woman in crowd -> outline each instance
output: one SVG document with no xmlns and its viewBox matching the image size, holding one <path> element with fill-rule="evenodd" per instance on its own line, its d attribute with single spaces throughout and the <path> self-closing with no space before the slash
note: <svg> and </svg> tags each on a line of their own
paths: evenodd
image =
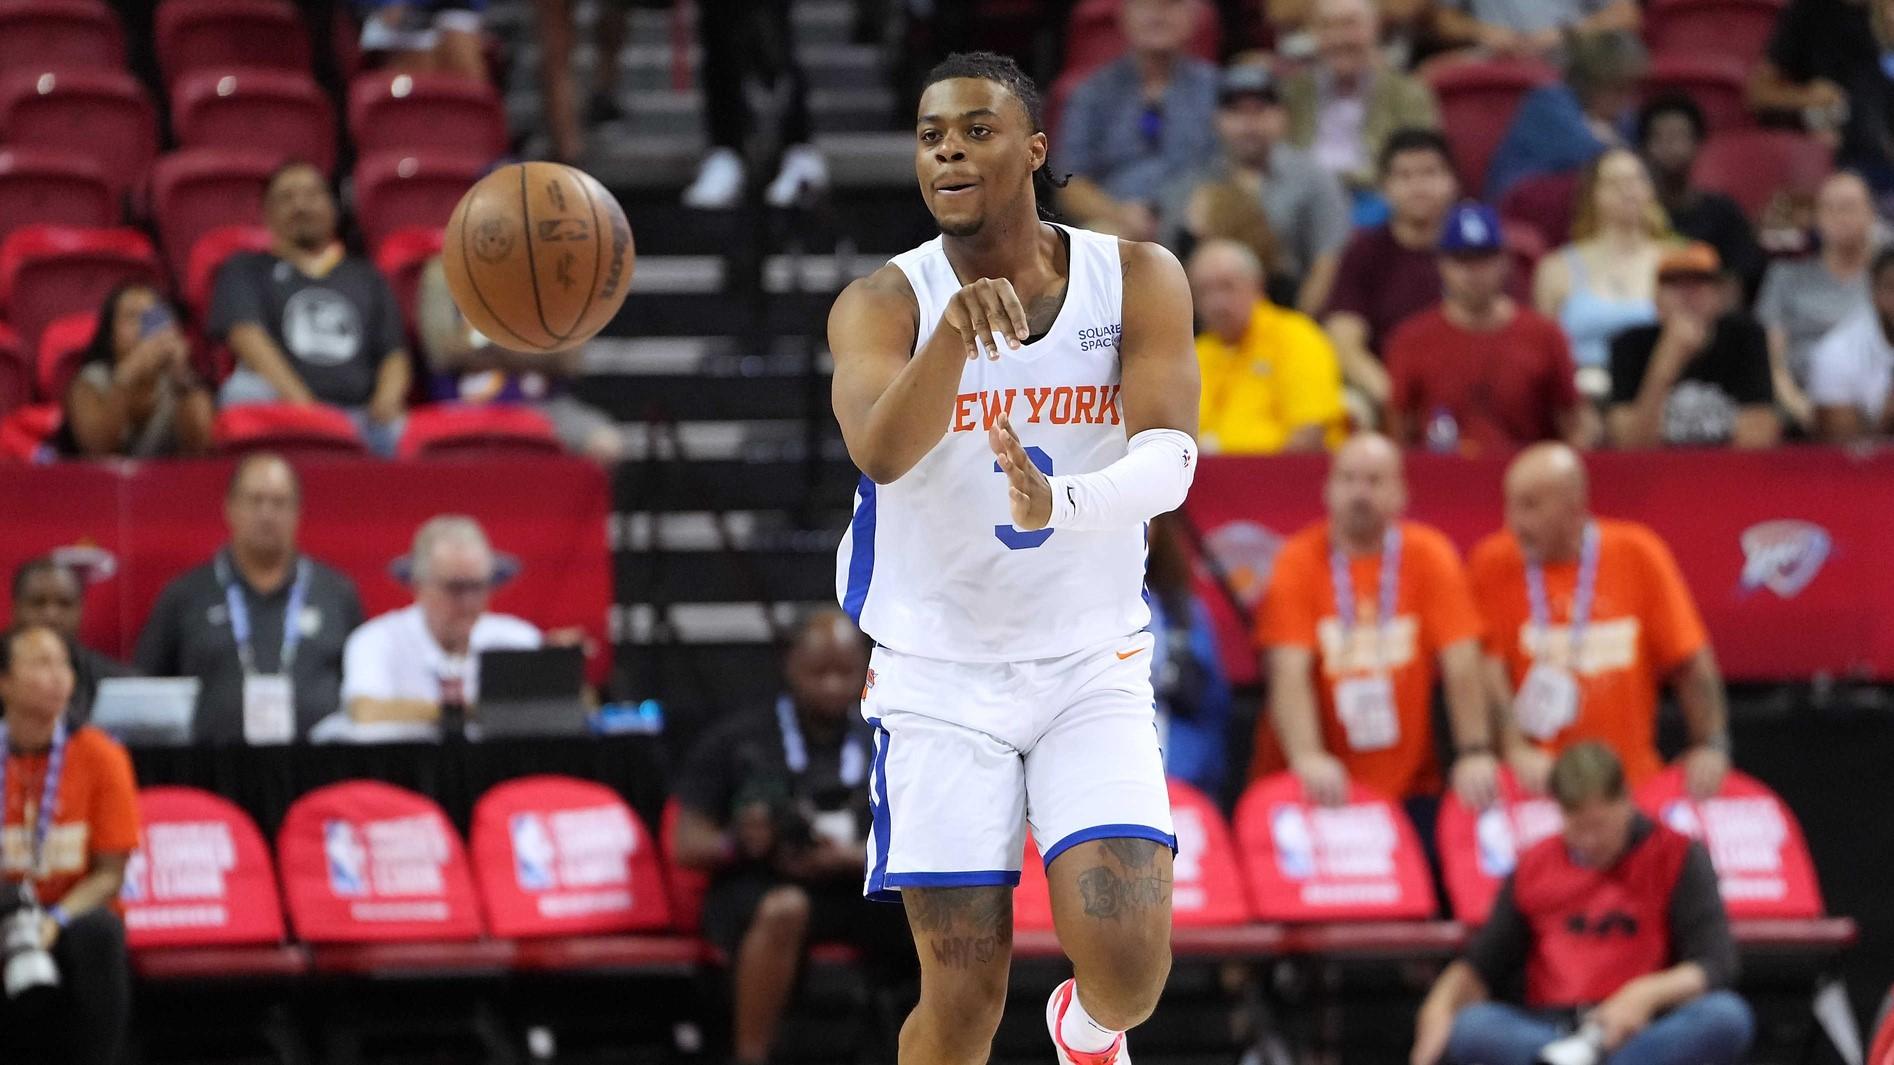
<svg viewBox="0 0 1894 1065">
<path fill-rule="evenodd" d="M 1538 268 L 1534 284 L 1534 303 L 1539 311 L 1556 319 L 1566 331 L 1582 380 L 1586 370 L 1606 368 L 1610 339 L 1625 330 L 1654 323 L 1656 264 L 1671 235 L 1668 220 L 1657 200 L 1652 182 L 1642 160 L 1630 149 L 1616 148 L 1604 152 L 1587 168 L 1579 186 L 1571 243 L 1544 258 Z"/>
<path fill-rule="evenodd" d="M 120 456 L 137 458 L 202 454 L 209 450 L 214 409 L 210 393 L 192 365 L 190 351 L 170 306 L 156 292 L 140 283 L 116 287 L 103 302 L 92 341 L 66 391 L 59 450 L 64 454 L 82 457 Z"/>
</svg>

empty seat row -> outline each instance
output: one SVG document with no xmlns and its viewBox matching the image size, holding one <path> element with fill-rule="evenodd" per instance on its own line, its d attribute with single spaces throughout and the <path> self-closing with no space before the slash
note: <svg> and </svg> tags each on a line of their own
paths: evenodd
<svg viewBox="0 0 1894 1065">
<path fill-rule="evenodd" d="M 155 14 L 155 53 L 165 84 L 170 87 L 194 72 L 239 66 L 262 67 L 308 74 L 312 62 L 307 28 L 296 6 L 283 0 L 163 0 Z M 115 13 L 101 0 L 0 0 L 0 69 L 16 70 L 26 66 L 123 69 L 126 63 L 125 41 Z"/>
</svg>

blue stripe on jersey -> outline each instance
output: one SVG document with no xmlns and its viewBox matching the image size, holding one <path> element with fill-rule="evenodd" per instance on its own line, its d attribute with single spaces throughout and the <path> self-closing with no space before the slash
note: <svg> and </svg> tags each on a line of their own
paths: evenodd
<svg viewBox="0 0 1894 1065">
<path fill-rule="evenodd" d="M 863 474 L 858 489 L 859 501 L 851 522 L 851 553 L 847 585 L 842 605 L 845 612 L 855 622 L 859 624 L 872 578 L 875 551 L 876 505 L 876 483 Z"/>
<path fill-rule="evenodd" d="M 874 753 L 870 776 L 871 829 L 874 847 L 874 864 L 868 875 L 865 896 L 872 901 L 898 901 L 899 896 L 889 891 L 886 882 L 891 830 L 891 814 L 888 808 L 886 773 L 888 750 L 891 744 L 891 734 L 883 727 L 880 718 L 872 718 L 867 722 L 875 731 Z"/>
</svg>

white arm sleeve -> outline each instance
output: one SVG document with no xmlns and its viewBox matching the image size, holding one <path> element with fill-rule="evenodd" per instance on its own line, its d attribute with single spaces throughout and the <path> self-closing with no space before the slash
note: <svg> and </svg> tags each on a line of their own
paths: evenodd
<svg viewBox="0 0 1894 1065">
<path fill-rule="evenodd" d="M 1049 477 L 1052 493 L 1052 513 L 1048 528 L 1103 530 L 1138 524 L 1181 506 L 1193 479 L 1199 450 L 1190 435 L 1176 429 L 1158 428 L 1142 431 L 1129 440 L 1127 454 L 1104 469 L 1086 474 Z"/>
</svg>

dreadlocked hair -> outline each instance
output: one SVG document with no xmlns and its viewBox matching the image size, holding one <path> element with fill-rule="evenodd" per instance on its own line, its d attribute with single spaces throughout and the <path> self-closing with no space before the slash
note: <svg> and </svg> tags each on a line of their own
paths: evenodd
<svg viewBox="0 0 1894 1065">
<path fill-rule="evenodd" d="M 922 91 L 941 81 L 964 78 L 986 80 L 1004 87 L 1021 103 L 1027 114 L 1032 132 L 1044 133 L 1042 102 L 1037 86 L 1012 57 L 986 51 L 952 53 L 929 71 L 921 87 Z M 1048 219 L 1056 216 L 1053 206 L 1057 191 L 1067 185 L 1070 174 L 1054 175 L 1050 152 L 1032 175 L 1036 202 L 1041 215 Z"/>
</svg>

